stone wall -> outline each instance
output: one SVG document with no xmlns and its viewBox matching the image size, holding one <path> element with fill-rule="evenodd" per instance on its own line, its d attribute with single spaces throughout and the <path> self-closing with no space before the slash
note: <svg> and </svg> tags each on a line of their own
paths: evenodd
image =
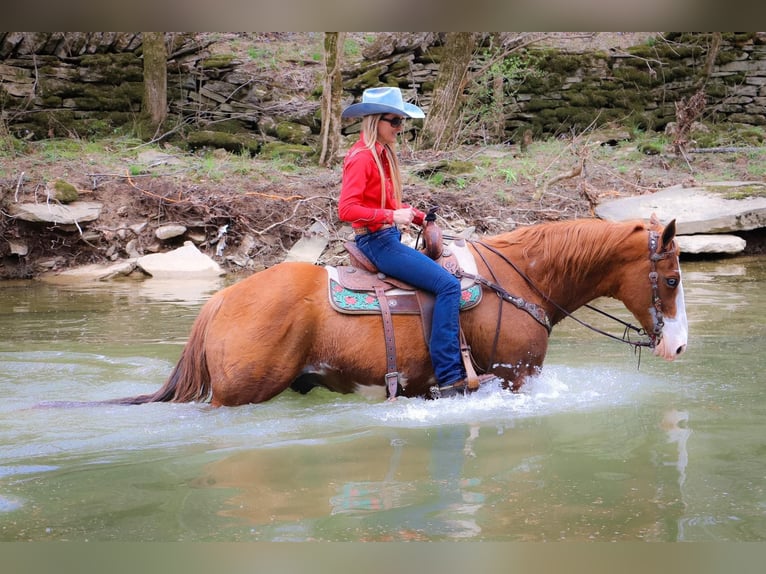
<svg viewBox="0 0 766 574">
<path fill-rule="evenodd" d="M 141 35 L 136 33 L 38 33 L 0 32 L 0 118 L 16 136 L 29 138 L 86 136 L 110 134 L 117 128 L 130 127 L 140 112 L 143 93 L 143 69 Z M 174 101 L 184 97 L 177 78 L 192 76 L 198 61 L 188 55 L 198 53 L 203 48 L 191 34 L 168 35 L 170 52 L 169 73 L 177 81 L 169 81 L 168 98 Z"/>
<path fill-rule="evenodd" d="M 514 140 L 527 128 L 537 135 L 565 133 L 573 129 L 582 131 L 594 121 L 601 124 L 613 122 L 661 132 L 670 121 L 675 121 L 675 102 L 688 97 L 699 87 L 708 50 L 709 36 L 704 34 L 665 33 L 664 38 L 622 50 L 564 51 L 552 48 L 529 47 L 514 54 L 524 61 L 525 70 L 515 82 L 506 80 L 504 116 L 507 139 Z M 724 33 L 719 53 L 706 86 L 707 104 L 705 119 L 720 122 L 734 122 L 759 126 L 766 126 L 766 33 Z M 346 75 L 346 87 L 358 96 L 365 87 L 380 84 L 399 86 L 427 109 L 442 48 L 438 35 L 426 48 L 421 43 L 399 52 L 393 47 L 355 73 Z"/>
<path fill-rule="evenodd" d="M 707 36 L 669 33 L 665 39 L 620 51 L 565 52 L 551 48 L 528 48 L 514 54 L 523 59 L 528 73 L 522 82 L 506 81 L 507 100 L 503 108 L 506 141 L 514 141 L 523 130 L 530 129 L 539 136 L 584 129 L 594 121 L 604 123 L 612 121 L 660 131 L 675 117 L 675 102 L 690 95 L 697 88 L 707 52 Z M 17 136 L 30 138 L 105 135 L 120 129 L 128 131 L 141 110 L 142 84 L 141 37 L 136 33 L 34 33 L 0 32 L 0 119 Z M 171 111 L 191 122 L 247 131 L 261 138 L 315 144 L 320 126 L 317 82 L 310 88 L 287 85 L 273 73 L 246 71 L 233 56 L 211 56 L 197 34 L 169 34 L 169 68 L 168 91 Z M 707 98 L 706 119 L 766 126 L 766 33 L 726 34 L 706 89 Z M 350 101 L 370 85 L 398 85 L 427 110 L 439 64 L 442 36 L 425 32 L 410 44 L 379 51 L 343 74 Z M 315 64 L 311 73 L 318 78 L 322 67 Z"/>
</svg>

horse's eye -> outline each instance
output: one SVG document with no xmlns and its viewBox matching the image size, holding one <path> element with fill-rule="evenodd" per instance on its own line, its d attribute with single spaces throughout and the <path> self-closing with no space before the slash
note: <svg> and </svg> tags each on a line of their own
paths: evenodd
<svg viewBox="0 0 766 574">
<path fill-rule="evenodd" d="M 672 288 L 676 288 L 677 287 L 679 283 L 679 279 L 674 277 L 669 277 L 665 279 L 665 281 L 668 287 Z"/>
</svg>

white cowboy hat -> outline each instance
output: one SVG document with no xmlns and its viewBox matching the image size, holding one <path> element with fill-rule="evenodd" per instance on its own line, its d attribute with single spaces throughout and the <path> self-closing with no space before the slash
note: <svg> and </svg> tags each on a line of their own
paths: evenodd
<svg viewBox="0 0 766 574">
<path fill-rule="evenodd" d="M 362 102 L 353 104 L 347 107 L 342 113 L 342 118 L 351 118 L 360 117 L 368 115 L 388 113 L 404 116 L 411 118 L 424 118 L 425 115 L 422 109 L 417 106 L 404 102 L 400 88 L 394 87 L 377 87 L 364 90 L 362 98 Z"/>
</svg>

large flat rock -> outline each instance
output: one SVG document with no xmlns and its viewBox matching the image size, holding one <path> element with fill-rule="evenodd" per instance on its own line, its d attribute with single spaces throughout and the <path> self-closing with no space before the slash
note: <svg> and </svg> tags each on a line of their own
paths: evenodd
<svg viewBox="0 0 766 574">
<path fill-rule="evenodd" d="M 217 277 L 225 274 L 224 270 L 210 257 L 200 252 L 190 241 L 186 241 L 183 246 L 170 252 L 145 255 L 136 260 L 137 266 L 153 277 L 165 279 Z"/>
<path fill-rule="evenodd" d="M 90 264 L 65 270 L 61 272 L 50 272 L 42 275 L 41 280 L 52 283 L 64 283 L 84 281 L 102 281 L 114 278 L 120 276 L 126 276 L 133 272 L 136 267 L 136 263 L 135 259 L 129 259 L 106 265 L 98 264 Z"/>
<path fill-rule="evenodd" d="M 676 218 L 677 233 L 683 235 L 725 233 L 766 227 L 766 182 L 711 182 L 692 187 L 673 186 L 651 194 L 618 199 L 603 203 L 595 208 L 596 215 L 603 219 L 617 221 L 632 219 L 648 219 L 654 212 L 664 224 Z"/>
<path fill-rule="evenodd" d="M 48 203 L 18 203 L 9 205 L 9 211 L 12 216 L 29 222 L 45 222 L 59 224 L 73 224 L 95 220 L 99 217 L 103 207 L 103 203 L 97 202 L 76 201 L 68 204 Z"/>
<path fill-rule="evenodd" d="M 729 234 L 699 234 L 695 235 L 683 235 L 677 236 L 678 244 L 682 253 L 691 254 L 696 254 L 711 253 L 716 254 L 720 253 L 731 254 L 735 254 L 743 252 L 746 246 L 745 239 Z"/>
</svg>

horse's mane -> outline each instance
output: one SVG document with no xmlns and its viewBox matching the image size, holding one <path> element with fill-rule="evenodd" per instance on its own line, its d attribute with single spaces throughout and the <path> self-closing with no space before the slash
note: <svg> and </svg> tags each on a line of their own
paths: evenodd
<svg viewBox="0 0 766 574">
<path fill-rule="evenodd" d="M 615 245 L 621 243 L 636 231 L 648 229 L 642 221 L 618 222 L 609 222 L 597 219 L 579 219 L 567 221 L 544 223 L 521 228 L 489 238 L 484 242 L 500 250 L 516 245 L 522 246 L 522 254 L 525 259 L 536 261 L 536 268 L 544 270 L 543 280 L 548 284 L 557 276 L 565 275 L 571 277 L 604 261 L 613 254 Z"/>
</svg>

